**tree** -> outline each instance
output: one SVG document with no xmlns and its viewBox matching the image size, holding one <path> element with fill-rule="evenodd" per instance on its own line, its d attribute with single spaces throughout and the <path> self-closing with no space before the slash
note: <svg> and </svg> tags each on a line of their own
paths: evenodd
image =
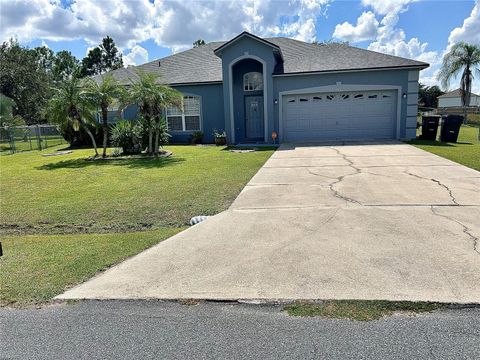
<svg viewBox="0 0 480 360">
<path fill-rule="evenodd" d="M 123 67 L 123 63 L 122 54 L 117 50 L 114 40 L 107 35 L 102 41 L 100 45 L 90 50 L 87 55 L 82 61 L 82 68 L 81 72 L 82 76 L 89 76 L 103 73 Z"/>
<path fill-rule="evenodd" d="M 18 115 L 25 119 L 27 124 L 34 124 L 44 122 L 43 112 L 42 111 L 47 101 L 51 94 L 52 79 L 48 71 L 46 70 L 50 52 L 42 50 L 33 50 L 20 46 L 16 40 L 11 39 L 10 41 L 2 43 L 0 50 L 0 92 L 14 101 L 16 105 L 13 110 L 13 116 Z"/>
<path fill-rule="evenodd" d="M 90 122 L 94 121 L 95 107 L 87 96 L 82 92 L 80 80 L 74 76 L 64 81 L 56 88 L 53 96 L 48 103 L 47 114 L 52 121 L 59 124 L 63 124 L 70 121 L 77 132 L 81 125 L 83 126 L 91 140 L 95 151 L 95 156 L 98 156 L 98 152 L 96 142 L 94 137 L 87 125 Z"/>
<path fill-rule="evenodd" d="M 196 48 L 202 46 L 206 44 L 204 40 L 203 39 L 199 39 L 197 40 L 193 43 L 193 47 Z"/>
<path fill-rule="evenodd" d="M 181 93 L 176 90 L 158 82 L 157 75 L 150 73 L 138 72 L 139 78 L 137 81 L 131 80 L 131 86 L 129 92 L 129 102 L 136 104 L 147 128 L 148 132 L 148 153 L 157 155 L 162 135 L 166 130 L 166 126 L 165 121 L 162 115 L 165 108 L 172 106 L 182 107 L 183 101 L 183 97 Z"/>
<path fill-rule="evenodd" d="M 102 44 L 99 46 L 102 52 L 102 60 L 104 71 L 114 70 L 123 67 L 123 61 L 122 54 L 118 50 L 113 39 L 108 36 L 102 40 Z"/>
<path fill-rule="evenodd" d="M 13 126 L 25 125 L 25 121 L 18 115 L 14 116 L 13 111 L 16 106 L 15 102 L 10 98 L 0 93 L 0 128 L 8 127 Z"/>
<path fill-rule="evenodd" d="M 476 70 L 480 75 L 480 46 L 478 45 L 468 44 L 464 42 L 459 42 L 452 46 L 450 50 L 443 58 L 442 67 L 438 76 L 441 81 L 444 88 L 448 88 L 449 83 L 452 78 L 457 76 L 461 72 L 460 90 L 464 116 L 464 123 L 467 124 L 467 108 L 470 104 L 470 100 L 473 75 L 473 71 Z"/>
<path fill-rule="evenodd" d="M 63 50 L 57 53 L 53 61 L 53 65 L 52 72 L 53 80 L 57 82 L 67 80 L 80 70 L 80 61 L 68 51 Z"/>
<path fill-rule="evenodd" d="M 436 85 L 432 86 L 426 86 L 422 84 L 420 84 L 419 89 L 419 104 L 422 106 L 429 108 L 437 108 L 438 106 L 438 96 L 440 96 L 444 94 L 444 92 L 437 86 Z"/>
<path fill-rule="evenodd" d="M 125 89 L 121 87 L 111 74 L 105 74 L 99 81 L 89 78 L 84 82 L 83 93 L 89 102 L 97 106 L 101 110 L 101 114 L 103 131 L 103 148 L 102 157 L 106 158 L 106 153 L 108 138 L 108 108 L 116 103 L 119 104 L 121 99 L 124 98 Z"/>
</svg>

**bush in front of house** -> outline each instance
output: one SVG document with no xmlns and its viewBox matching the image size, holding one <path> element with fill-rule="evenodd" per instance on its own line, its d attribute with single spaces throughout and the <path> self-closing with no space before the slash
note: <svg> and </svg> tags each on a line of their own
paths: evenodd
<svg viewBox="0 0 480 360">
<path fill-rule="evenodd" d="M 112 129 L 112 144 L 117 147 L 122 148 L 123 154 L 129 155 L 134 154 L 140 154 L 142 150 L 142 137 L 143 129 L 141 123 L 137 121 L 122 120 L 117 123 Z"/>
<path fill-rule="evenodd" d="M 71 147 L 91 147 L 91 140 L 89 136 L 83 126 L 75 129 L 72 123 L 68 122 L 60 123 L 59 129 L 61 134 L 65 140 L 69 143 Z M 94 123 L 90 123 L 85 126 L 88 126 L 96 141 L 100 142 L 103 136 L 103 132 L 101 127 Z"/>
<path fill-rule="evenodd" d="M 204 133 L 201 131 L 196 131 L 192 133 L 190 137 L 190 143 L 193 144 L 201 144 L 203 141 Z"/>
</svg>

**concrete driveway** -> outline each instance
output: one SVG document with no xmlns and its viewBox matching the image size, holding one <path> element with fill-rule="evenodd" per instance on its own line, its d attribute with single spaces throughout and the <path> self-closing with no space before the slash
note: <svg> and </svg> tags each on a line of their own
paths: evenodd
<svg viewBox="0 0 480 360">
<path fill-rule="evenodd" d="M 166 299 L 189 298 L 212 299 L 372 299 L 480 303 L 480 173 L 450 161 L 405 144 L 392 142 L 385 144 L 356 144 L 332 146 L 281 146 L 251 180 L 228 210 L 171 238 L 59 296 L 62 300 L 82 298 L 118 299 L 155 298 Z"/>
</svg>

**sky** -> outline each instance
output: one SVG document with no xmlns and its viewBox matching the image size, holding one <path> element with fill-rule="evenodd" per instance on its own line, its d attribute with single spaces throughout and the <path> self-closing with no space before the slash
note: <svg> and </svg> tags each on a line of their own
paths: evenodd
<svg viewBox="0 0 480 360">
<path fill-rule="evenodd" d="M 0 37 L 3 42 L 15 36 L 21 44 L 31 47 L 45 45 L 55 51 L 68 50 L 80 59 L 106 35 L 111 36 L 122 51 L 125 65 L 133 65 L 151 61 L 190 48 L 196 39 L 208 41 L 228 40 L 245 30 L 262 37 L 285 36 L 308 42 L 329 40 L 348 41 L 350 45 L 427 62 L 432 66 L 422 71 L 420 81 L 427 85 L 438 85 L 436 77 L 440 67 L 443 54 L 455 43 L 461 41 L 480 45 L 480 0 L 359 0 L 355 1 L 335 0 L 223 0 L 215 1 L 193 0 L 0 0 Z M 473 82 L 473 91 L 480 94 L 480 73 Z M 450 89 L 458 88 L 459 81 L 455 78 L 450 85 Z"/>
</svg>

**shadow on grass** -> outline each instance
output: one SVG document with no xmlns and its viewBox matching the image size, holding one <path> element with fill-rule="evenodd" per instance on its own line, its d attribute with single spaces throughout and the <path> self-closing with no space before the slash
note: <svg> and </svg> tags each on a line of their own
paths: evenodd
<svg viewBox="0 0 480 360">
<path fill-rule="evenodd" d="M 258 146 L 258 147 L 254 145 L 250 146 L 235 146 L 231 145 L 229 146 L 225 146 L 222 150 L 222 151 L 239 150 L 255 150 L 256 152 L 265 151 L 269 151 L 276 150 L 279 148 L 276 146 Z"/>
<path fill-rule="evenodd" d="M 64 161 L 55 162 L 43 165 L 36 168 L 38 170 L 74 169 L 90 167 L 109 166 L 123 166 L 131 168 L 142 168 L 146 169 L 167 167 L 176 165 L 185 161 L 185 159 L 180 157 L 160 157 L 158 158 L 146 157 L 144 158 L 112 159 L 104 160 L 100 159 L 94 160 L 82 158 L 78 159 L 62 160 Z"/>
</svg>

